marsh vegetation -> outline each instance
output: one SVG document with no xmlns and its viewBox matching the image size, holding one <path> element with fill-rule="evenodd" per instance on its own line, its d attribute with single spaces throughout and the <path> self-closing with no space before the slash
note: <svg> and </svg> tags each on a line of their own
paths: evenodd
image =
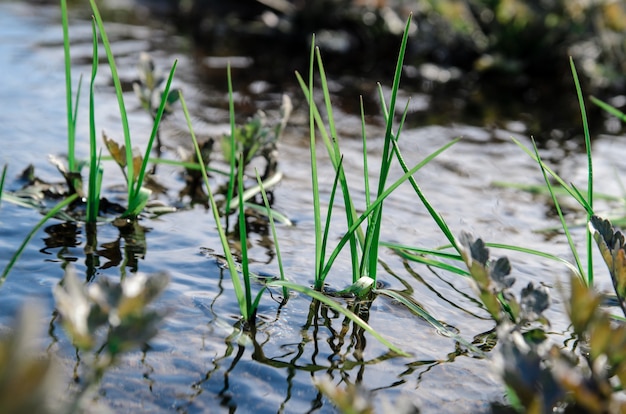
<svg viewBox="0 0 626 414">
<path fill-rule="evenodd" d="M 469 55 L 465 63 L 429 59 L 440 69 L 480 78 L 494 73 L 531 82 L 536 64 L 565 58 L 554 46 L 596 40 L 594 32 L 568 38 L 586 23 L 569 17 L 591 10 L 604 18 L 605 30 L 624 30 L 611 22 L 621 8 L 578 9 L 579 2 L 553 3 L 540 21 L 541 2 L 423 2 L 413 16 L 382 2 L 370 6 L 328 0 L 324 5 L 342 10 L 335 27 L 323 28 L 303 46 L 298 39 L 309 26 L 297 24 L 307 13 L 316 28 L 316 2 L 282 2 L 251 8 L 223 7 L 218 15 L 239 23 L 233 33 L 275 39 L 285 30 L 294 45 L 278 44 L 280 50 L 306 50 L 303 60 L 294 55 L 292 87 L 269 78 L 252 82 L 233 56 L 220 70 L 222 87 L 201 92 L 192 59 L 177 52 L 167 53 L 131 38 L 137 26 L 108 24 L 94 1 L 89 2 L 90 21 L 82 20 L 64 0 L 47 10 L 60 21 L 30 45 L 35 51 L 25 65 L 11 57 L 7 66 L 14 75 L 30 67 L 34 77 L 33 91 L 52 95 L 48 101 L 32 99 L 51 111 L 44 129 L 51 137 L 33 151 L 35 140 L 7 146 L 0 186 L 1 251 L 4 338 L 0 344 L 0 406 L 3 412 L 89 412 L 103 408 L 119 412 L 200 412 L 208 410 L 282 412 L 413 412 L 418 411 L 623 412 L 626 293 L 626 257 L 623 234 L 613 226 L 623 221 L 623 196 L 613 172 L 626 146 L 611 137 L 596 141 L 588 120 L 588 102 L 607 113 L 607 125 L 626 117 L 610 102 L 587 97 L 586 85 L 603 94 L 619 83 L 617 74 L 605 82 L 581 82 L 577 67 L 588 77 L 589 65 L 571 58 L 553 70 L 569 79 L 582 137 L 571 142 L 537 141 L 515 128 L 449 127 L 408 128 L 416 111 L 402 82 L 426 68 L 415 50 L 416 26 L 448 27 Z M 376 62 L 391 81 L 350 80 L 351 85 L 371 83 L 348 112 L 334 70 L 343 70 L 337 55 L 371 57 L 359 49 L 329 50 L 328 34 L 367 25 L 361 36 L 378 36 L 394 48 Z M 13 37 L 3 45 L 9 57 L 19 52 L 20 27 L 36 28 L 43 22 L 25 18 L 29 5 L 0 5 L 17 23 L 4 22 Z M 542 30 L 556 36 L 544 47 L 555 56 L 532 59 L 506 42 Z M 7 108 L 7 134 L 20 134 L 9 117 L 28 123 L 21 112 Z M 593 62 L 619 72 L 607 51 Z M 55 82 L 36 71 L 51 59 Z M 148 30 L 150 41 L 171 35 Z M 263 60 L 246 50 L 258 66 Z M 29 310 L 39 302 L 41 315 Z"/>
</svg>

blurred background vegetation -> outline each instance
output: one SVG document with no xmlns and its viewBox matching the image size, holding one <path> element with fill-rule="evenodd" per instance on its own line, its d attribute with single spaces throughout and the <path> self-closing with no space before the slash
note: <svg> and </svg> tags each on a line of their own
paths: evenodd
<svg viewBox="0 0 626 414">
<path fill-rule="evenodd" d="M 569 65 L 569 56 L 574 57 L 586 95 L 594 94 L 619 108 L 625 106 L 626 68 L 626 3 L 622 0 L 224 0 L 129 0 L 135 19 L 155 18 L 192 40 L 194 54 L 199 58 L 245 56 L 247 60 L 234 73 L 239 84 L 263 80 L 284 91 L 294 84 L 293 70 L 306 71 L 311 35 L 315 33 L 329 74 L 340 77 L 340 95 L 351 97 L 340 104 L 358 112 L 356 96 L 364 94 L 368 110 L 368 93 L 375 97 L 375 81 L 387 82 L 392 77 L 403 25 L 410 12 L 414 15 L 402 88 L 410 94 L 423 93 L 428 110 L 418 110 L 410 118 L 413 126 L 454 122 L 485 126 L 520 120 L 525 126 L 523 132 L 531 132 L 541 140 L 552 139 L 561 140 L 580 135 L 580 116 Z M 594 107 L 589 114 L 592 128 L 602 127 L 606 120 Z M 224 68 L 200 65 L 207 78 L 223 77 Z M 126 1 L 109 0 L 110 7 L 117 7 Z M 613 125 L 612 133 L 620 133 L 622 127 Z M 371 109 L 378 107 L 372 97 Z"/>
</svg>

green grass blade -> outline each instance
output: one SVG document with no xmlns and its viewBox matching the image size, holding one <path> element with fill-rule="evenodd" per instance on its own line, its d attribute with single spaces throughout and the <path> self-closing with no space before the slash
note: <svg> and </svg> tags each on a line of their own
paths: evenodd
<svg viewBox="0 0 626 414">
<path fill-rule="evenodd" d="M 537 163 L 538 163 L 543 170 L 544 170 L 558 182 L 567 193 L 571 196 L 585 209 L 588 214 L 593 214 L 593 207 L 589 204 L 585 198 L 580 196 L 580 194 L 575 191 L 555 172 L 548 166 L 530 150 L 523 145 L 520 141 L 513 137 L 511 137 L 512 140 Z M 554 193 L 554 188 L 552 190 Z"/>
<path fill-rule="evenodd" d="M 8 166 L 5 164 L 3 168 L 2 173 L 0 177 L 0 202 L 1 204 L 3 194 L 3 190 L 7 172 Z"/>
<path fill-rule="evenodd" d="M 363 99 L 362 94 L 359 98 L 360 107 L 361 125 L 362 146 L 363 156 L 363 160 L 364 170 L 363 170 L 366 207 L 367 207 L 371 204 L 371 200 L 369 178 L 369 170 L 368 166 L 366 130 L 365 115 Z"/>
<path fill-rule="evenodd" d="M 504 188 L 516 189 L 535 194 L 550 194 L 546 185 L 527 184 L 501 181 L 492 181 L 491 185 Z M 610 194 L 595 192 L 593 196 L 594 200 L 599 200 L 624 202 L 624 197 Z M 556 195 L 569 195 L 572 193 L 560 186 L 552 189 Z M 585 196 L 582 195 L 582 191 L 578 189 L 571 183 L 571 189 L 575 194 L 575 199 L 585 199 Z"/>
<path fill-rule="evenodd" d="M 73 117 L 74 112 L 73 107 L 72 96 L 71 63 L 68 14 L 67 1 L 65 0 L 61 0 L 61 10 L 63 37 L 64 57 L 65 79 L 66 95 L 67 117 L 68 139 L 68 168 L 70 172 L 74 172 L 76 168 L 75 163 L 75 121 Z"/>
<path fill-rule="evenodd" d="M 59 211 L 74 201 L 78 198 L 78 194 L 73 194 L 56 205 L 33 227 L 15 253 L 5 268 L 0 278 L 0 287 L 4 283 L 8 275 L 30 241 L 41 227 L 51 218 L 55 216 Z"/>
<path fill-rule="evenodd" d="M 323 266 L 322 259 L 322 238 L 321 215 L 317 165 L 315 131 L 315 121 L 313 87 L 314 61 L 315 41 L 315 37 L 313 34 L 311 44 L 309 71 L 309 84 L 308 91 L 309 113 L 310 145 L 311 178 L 312 182 L 313 207 L 315 235 L 315 262 L 316 266 L 315 273 L 315 280 L 321 279 L 322 275 L 321 271 Z"/>
<path fill-rule="evenodd" d="M 92 17 L 92 34 L 93 38 L 92 69 L 89 90 L 89 129 L 90 145 L 89 174 L 86 215 L 86 223 L 96 223 L 98 216 L 100 195 L 97 189 L 97 184 L 99 171 L 97 151 L 96 138 L 95 109 L 95 93 L 94 89 L 95 81 L 98 69 L 98 37 L 95 20 Z"/>
<path fill-rule="evenodd" d="M 298 72 L 296 72 L 296 77 L 305 96 L 309 105 L 312 106 L 313 116 L 318 129 L 328 151 L 329 155 L 333 154 L 332 150 L 334 147 L 328 134 L 325 128 L 323 120 L 315 103 L 312 99 L 312 95 L 307 85 L 304 80 Z M 362 244 L 364 239 L 363 230 L 359 228 L 357 231 L 357 240 Z M 337 161 L 334 156 L 329 156 L 335 170 L 338 168 Z M 355 217 L 357 216 L 355 211 L 351 214 Z M 343 182 L 342 185 L 342 193 L 343 189 Z"/>
<path fill-rule="evenodd" d="M 330 231 L 331 223 L 332 212 L 334 204 L 334 200 L 340 176 L 343 171 L 343 164 L 340 160 L 339 168 L 336 172 L 330 196 L 328 210 L 325 224 L 323 234 L 321 248 L 320 265 L 323 266 L 325 258 L 326 248 Z M 323 286 L 327 274 L 321 274 L 321 278 L 315 280 L 315 289 L 321 290 Z"/>
<path fill-rule="evenodd" d="M 387 178 L 392 159 L 393 143 L 395 139 L 393 132 L 393 119 L 402 71 L 403 63 L 406 51 L 407 44 L 412 15 L 409 15 L 404 31 L 396 65 L 396 69 L 392 86 L 389 107 L 389 115 L 386 120 L 386 127 L 382 158 L 378 184 L 377 197 L 383 193 L 386 186 Z M 367 275 L 376 280 L 376 275 L 378 263 L 378 244 L 382 222 L 383 212 L 383 203 L 380 203 L 375 211 L 373 212 L 372 219 L 366 233 L 371 243 L 365 243 L 364 252 L 366 264 L 368 268 Z"/>
<path fill-rule="evenodd" d="M 593 210 L 593 168 L 591 144 L 591 140 L 584 100 L 579 80 L 572 56 L 570 59 L 570 64 L 574 80 L 580 108 L 584 134 L 587 159 L 587 170 L 588 174 L 587 181 L 587 196 L 586 200 L 589 206 L 589 210 L 594 211 Z M 588 265 L 587 276 L 588 277 L 587 282 L 588 285 L 593 285 L 593 272 L 592 235 L 590 231 L 586 231 L 587 265 Z M 587 222 L 591 219 L 592 213 L 588 210 L 587 215 Z"/>
<path fill-rule="evenodd" d="M 283 176 L 282 172 L 278 172 L 273 175 L 269 177 L 264 181 L 262 183 L 263 187 L 268 188 L 274 186 L 279 183 Z M 261 192 L 261 186 L 257 185 L 244 190 L 242 197 L 243 201 L 245 202 L 253 198 L 253 197 Z M 231 200 L 229 210 L 233 210 L 239 207 L 239 198 L 235 198 Z"/>
<path fill-rule="evenodd" d="M 280 280 L 287 280 L 285 276 L 281 253 L 279 245 L 279 241 L 277 235 L 276 228 L 273 211 L 271 208 L 265 189 L 260 176 L 257 170 L 255 169 L 256 176 L 257 182 L 261 190 L 261 193 L 266 210 L 269 221 L 276 254 L 276 257 L 279 269 Z M 286 287 L 283 287 L 283 299 L 285 302 L 288 298 L 288 291 Z"/>
<path fill-rule="evenodd" d="M 354 232 L 378 206 L 382 202 L 399 186 L 413 175 L 414 173 L 427 164 L 434 158 L 446 150 L 460 139 L 456 139 L 444 145 L 432 153 L 414 167 L 408 171 L 381 194 L 359 217 L 355 222 L 351 228 L 349 228 L 333 251 L 326 264 L 323 273 L 324 277 L 329 271 L 336 258 L 347 242 L 350 236 L 349 232 Z"/>
<path fill-rule="evenodd" d="M 230 60 L 227 65 L 227 82 L 228 86 L 229 108 L 230 132 L 230 145 L 229 176 L 230 180 L 229 180 L 226 198 L 226 206 L 229 207 L 233 198 L 235 181 L 235 174 L 236 146 L 235 135 L 236 131 L 235 124 L 234 96 L 233 91 L 231 73 Z M 226 217 L 228 217 L 229 211 L 225 211 Z"/>
<path fill-rule="evenodd" d="M 574 274 L 582 278 L 584 276 L 579 273 L 579 269 L 568 261 L 562 258 L 552 254 L 545 252 L 533 249 L 517 246 L 505 244 L 495 243 L 485 243 L 485 246 L 492 248 L 515 251 L 531 255 L 547 259 L 560 263 L 564 265 Z"/>
<path fill-rule="evenodd" d="M 457 252 L 460 252 L 456 239 L 445 220 L 435 209 L 424 194 L 412 175 L 409 179 L 409 181 L 414 190 L 429 213 L 444 235 Z M 396 156 L 403 170 L 407 172 L 407 166 L 399 150 L 396 145 L 395 150 Z M 461 139 L 457 138 L 444 147 L 444 150 L 453 145 Z M 434 153 L 423 161 L 430 162 L 439 153 Z"/>
<path fill-rule="evenodd" d="M 352 226 L 354 219 L 357 215 L 351 196 L 347 179 L 341 166 L 342 155 L 338 143 L 338 137 L 335 126 L 333 112 L 327 80 L 325 71 L 319 48 L 316 48 L 316 55 L 320 77 L 320 81 L 325 103 L 331 140 L 330 144 L 326 142 L 327 150 L 337 173 L 339 173 L 338 178 L 341 184 L 342 192 L 344 200 L 345 211 L 348 228 Z M 361 276 L 358 272 L 359 266 L 359 254 L 357 246 L 357 237 L 358 233 L 354 233 L 350 239 L 350 247 L 353 277 L 353 283 Z"/>
<path fill-rule="evenodd" d="M 422 318 L 437 330 L 440 334 L 453 339 L 458 342 L 477 355 L 484 356 L 484 352 L 463 338 L 458 334 L 450 330 L 442 323 L 424 309 L 411 298 L 394 290 L 388 289 L 374 289 L 375 293 L 387 296 L 397 301 L 407 307 L 412 312 Z"/>
<path fill-rule="evenodd" d="M 138 175 L 136 184 L 133 195 L 133 199 L 138 196 L 139 191 L 143 184 L 144 179 L 153 145 L 157 136 L 161 120 L 168 102 L 167 100 L 171 88 L 171 84 L 175 73 L 178 61 L 175 60 L 170 71 L 164 90 L 162 94 L 161 101 L 153 122 L 153 126 L 150 137 L 148 141 L 146 149 Z"/>
<path fill-rule="evenodd" d="M 582 266 L 580 260 L 578 253 L 573 240 L 569 231 L 569 228 L 566 222 L 561 209 L 557 198 L 555 194 L 552 190 L 552 186 L 549 179 L 546 171 L 543 166 L 543 162 L 539 162 L 540 168 L 554 204 L 569 245 L 575 261 L 576 267 L 579 275 L 583 275 L 583 280 L 585 274 Z M 536 158 L 541 161 L 534 139 L 533 144 Z"/>
<path fill-rule="evenodd" d="M 180 100 L 181 104 L 191 136 L 196 154 L 198 158 L 207 192 L 210 205 L 216 225 L 220 240 L 227 263 L 233 286 L 242 317 L 248 316 L 245 294 L 237 272 L 237 267 L 233 258 L 225 231 L 221 224 L 219 212 L 210 186 L 206 169 L 193 127 L 187 106 L 182 92 L 180 92 Z"/>
<path fill-rule="evenodd" d="M 98 28 L 106 54 L 110 69 L 118 103 L 123 131 L 126 152 L 127 168 L 127 191 L 129 203 L 135 193 L 134 186 L 134 179 L 135 175 L 133 162 L 132 145 L 128 120 L 127 113 L 123 97 L 123 92 L 114 57 L 109 40 L 104 27 L 104 24 L 97 6 L 95 0 L 89 0 Z"/>
<path fill-rule="evenodd" d="M 284 214 L 276 210 L 270 208 L 269 214 L 265 206 L 261 206 L 257 204 L 253 203 L 249 203 L 245 202 L 245 207 L 255 211 L 261 215 L 266 217 L 271 218 L 275 221 L 283 224 L 287 226 L 293 226 L 293 222 Z M 245 197 L 245 191 L 244 193 L 244 199 Z"/>
<path fill-rule="evenodd" d="M 252 307 L 250 278 L 249 265 L 249 260 L 247 250 L 247 234 L 245 208 L 243 201 L 243 174 L 244 164 L 243 155 L 241 152 L 238 158 L 237 178 L 239 206 L 238 218 L 239 222 L 239 233 L 241 249 L 241 261 L 242 273 L 244 284 L 244 289 L 247 313 L 244 318 L 250 321 L 256 311 L 256 309 Z"/>
<path fill-rule="evenodd" d="M 622 122 L 626 122 L 626 114 L 607 103 L 599 99 L 592 96 L 590 98 L 593 103 L 605 111 L 621 120 Z"/>
<path fill-rule="evenodd" d="M 347 317 L 364 330 L 376 338 L 380 342 L 386 346 L 392 351 L 402 356 L 410 356 L 409 354 L 387 340 L 356 314 L 345 308 L 339 303 L 320 292 L 311 288 L 287 281 L 279 281 L 277 280 L 268 282 L 266 286 L 273 287 L 282 287 L 284 286 L 291 290 L 304 294 L 322 303 Z"/>
<path fill-rule="evenodd" d="M 405 250 L 400 249 L 395 251 L 399 256 L 403 258 L 414 262 L 423 264 L 432 267 L 447 271 L 451 273 L 466 277 L 470 277 L 470 273 L 466 270 L 444 262 L 438 260 L 432 259 L 422 255 L 416 255 L 412 254 Z"/>
<path fill-rule="evenodd" d="M 390 242 L 386 242 L 382 241 L 380 245 L 390 248 L 394 250 L 398 250 L 409 251 L 421 255 L 429 255 L 445 259 L 460 261 L 463 260 L 461 255 L 457 253 L 450 253 L 444 250 L 452 248 L 454 246 L 448 245 L 444 246 L 433 249 L 410 246 L 398 243 Z"/>
</svg>

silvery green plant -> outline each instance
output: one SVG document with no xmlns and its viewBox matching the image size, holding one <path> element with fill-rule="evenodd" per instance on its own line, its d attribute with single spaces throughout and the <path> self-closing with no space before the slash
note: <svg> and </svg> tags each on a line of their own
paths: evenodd
<svg viewBox="0 0 626 414">
<path fill-rule="evenodd" d="M 165 315 L 165 311 L 150 310 L 147 306 L 166 288 L 170 277 L 163 272 L 151 275 L 139 274 L 123 279 L 119 284 L 102 277 L 94 283 L 86 285 L 80 282 L 71 266 L 66 272 L 64 279 L 54 290 L 54 295 L 63 326 L 77 349 L 83 352 L 82 361 L 86 361 L 87 371 L 85 375 L 84 387 L 76 398 L 77 411 L 86 397 L 96 387 L 108 368 L 115 364 L 120 357 L 126 352 L 143 345 L 157 334 L 157 326 Z"/>
</svg>

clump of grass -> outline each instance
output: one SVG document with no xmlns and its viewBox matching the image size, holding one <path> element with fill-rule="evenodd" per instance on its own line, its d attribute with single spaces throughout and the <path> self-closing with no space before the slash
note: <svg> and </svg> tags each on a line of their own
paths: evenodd
<svg viewBox="0 0 626 414">
<path fill-rule="evenodd" d="M 405 181 L 409 181 L 416 186 L 412 177 L 414 173 L 456 142 L 455 140 L 445 145 L 426 157 L 419 163 L 410 169 L 403 162 L 397 143 L 407 111 L 406 109 L 398 129 L 394 132 L 394 114 L 411 19 L 409 18 L 406 25 L 398 57 L 388 110 L 380 87 L 381 107 L 386 120 L 384 143 L 375 199 L 371 201 L 372 196 L 369 184 L 369 172 L 367 160 L 364 116 L 362 112 L 362 131 L 364 166 L 363 176 L 365 185 L 366 205 L 363 213 L 358 215 L 350 192 L 350 188 L 341 166 L 341 155 L 326 76 L 319 49 L 314 49 L 314 43 L 311 50 L 310 71 L 308 87 L 300 75 L 296 74 L 301 87 L 310 105 L 311 155 L 314 208 L 314 215 L 316 226 L 316 288 L 321 289 L 334 261 L 345 245 L 349 242 L 352 265 L 352 283 L 365 276 L 376 280 L 380 242 L 380 232 L 383 216 L 383 203 L 392 191 Z M 315 156 L 315 130 L 319 131 L 336 171 L 344 203 L 348 230 L 326 261 L 323 249 L 332 213 L 332 203 L 327 214 L 326 226 L 322 231 L 319 197 L 319 187 L 317 183 L 317 162 Z M 328 125 L 327 129 L 313 97 L 313 79 L 314 59 L 318 66 Z M 395 155 L 399 159 L 405 174 L 391 185 L 387 186 L 387 178 Z M 365 232 L 360 226 L 366 221 Z"/>
<path fill-rule="evenodd" d="M 250 271 L 246 243 L 247 239 L 245 217 L 245 210 L 243 184 L 243 153 L 236 153 L 239 161 L 237 171 L 238 215 L 241 245 L 241 266 L 236 265 L 228 240 L 225 227 L 221 223 L 221 217 L 211 188 L 199 145 L 192 126 L 190 117 L 184 97 L 181 92 L 180 99 L 197 156 L 200 161 L 203 179 L 206 187 L 213 216 L 235 292 L 241 315 L 248 328 L 255 323 L 256 312 L 265 290 L 269 288 L 282 288 L 284 298 L 288 297 L 288 290 L 302 293 L 340 313 L 347 317 L 390 349 L 400 355 L 407 355 L 402 349 L 391 343 L 373 329 L 360 317 L 331 298 L 318 291 L 287 280 L 280 260 L 281 275 L 280 279 L 259 279 Z M 275 242 L 277 242 L 275 226 L 265 192 L 265 188 L 259 176 L 256 177 L 263 197 L 270 221 Z M 253 281 L 261 286 L 255 295 L 252 291 Z M 234 105 L 231 105 L 231 111 L 234 111 Z M 233 86 L 229 85 L 229 89 L 231 92 Z M 229 97 L 232 103 L 232 92 Z M 231 114 L 231 121 L 235 116 Z M 241 278 L 238 274 L 241 269 Z"/>
</svg>

